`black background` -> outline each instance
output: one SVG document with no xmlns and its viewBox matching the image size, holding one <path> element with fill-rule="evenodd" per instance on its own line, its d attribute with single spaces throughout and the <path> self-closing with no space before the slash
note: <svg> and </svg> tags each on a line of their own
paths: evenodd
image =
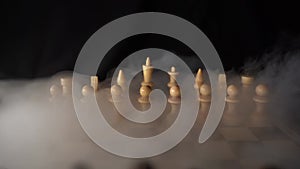
<svg viewBox="0 0 300 169">
<path fill-rule="evenodd" d="M 285 50 L 298 49 L 300 28 L 298 4 L 287 1 L 271 1 L 237 0 L 224 1 L 204 0 L 153 0 L 149 1 L 143 0 L 121 0 L 99 1 L 58 1 L 46 0 L 44 1 L 13 1 L 1 2 L 1 23 L 0 78 L 32 78 L 49 76 L 63 70 L 72 70 L 77 57 L 82 47 L 89 37 L 102 26 L 111 21 L 125 15 L 145 11 L 155 11 L 173 14 L 188 20 L 199 27 L 209 38 L 217 50 L 226 70 L 234 69 L 239 70 L 248 58 L 259 58 L 264 53 L 277 48 L 281 48 Z M 128 39 L 112 49 L 106 57 L 106 62 L 101 67 L 103 75 L 129 54 L 139 49 L 147 47 L 159 47 L 173 51 L 183 57 L 189 57 L 193 54 L 176 42 L 164 37 L 145 35 Z"/>
</svg>

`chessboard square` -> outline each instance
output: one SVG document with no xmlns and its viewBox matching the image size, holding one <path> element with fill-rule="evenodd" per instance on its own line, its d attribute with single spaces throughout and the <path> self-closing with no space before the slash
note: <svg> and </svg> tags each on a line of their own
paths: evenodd
<svg viewBox="0 0 300 169">
<path fill-rule="evenodd" d="M 241 166 L 238 160 L 206 160 L 200 163 L 202 165 L 197 165 L 196 164 L 195 169 L 196 167 L 200 169 L 204 168 L 211 169 L 241 169 Z"/>
<path fill-rule="evenodd" d="M 223 135 L 222 135 L 218 129 L 217 129 L 208 140 L 209 141 L 222 141 L 223 140 L 224 142 L 225 139 Z"/>
<path fill-rule="evenodd" d="M 281 163 L 282 168 L 293 169 L 299 169 L 300 167 L 300 160 L 299 159 L 295 159 L 293 160 L 282 160 Z"/>
<path fill-rule="evenodd" d="M 257 159 L 259 158 L 255 159 L 251 158 L 241 159 L 240 161 L 241 169 L 258 169 L 263 168 L 267 166 L 272 166 L 277 167 L 281 166 L 276 160 L 269 158 L 271 159 L 267 159 L 262 156 L 261 157 L 263 158 Z"/>
<path fill-rule="evenodd" d="M 225 128 L 221 128 L 220 131 L 224 137 L 227 141 L 258 141 L 258 139 L 248 128 L 240 127 L 223 127 Z"/>
<path fill-rule="evenodd" d="M 229 142 L 229 144 L 232 150 L 239 158 L 240 159 L 250 158 L 254 160 L 257 159 L 262 159 L 262 157 L 265 158 L 269 156 L 265 149 L 264 150 L 264 146 L 261 142 L 247 141 L 237 141 L 233 142 Z"/>
<path fill-rule="evenodd" d="M 299 160 L 300 154 L 300 146 L 289 140 L 271 140 L 269 141 L 262 141 L 267 151 L 275 158 L 282 160 Z"/>
<path fill-rule="evenodd" d="M 229 144 L 223 141 L 208 141 L 202 144 L 199 144 L 199 146 L 195 147 L 199 159 L 216 160 L 232 160 L 236 159 L 236 157 L 229 145 Z"/>
<path fill-rule="evenodd" d="M 256 137 L 260 140 L 283 140 L 288 138 L 288 136 L 279 129 L 275 127 L 251 127 L 253 128 L 249 128 Z"/>
</svg>

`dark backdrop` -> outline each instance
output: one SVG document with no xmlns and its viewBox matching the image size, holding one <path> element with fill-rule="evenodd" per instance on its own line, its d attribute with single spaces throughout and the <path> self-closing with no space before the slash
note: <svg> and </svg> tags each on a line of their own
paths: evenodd
<svg viewBox="0 0 300 169">
<path fill-rule="evenodd" d="M 261 57 L 262 53 L 273 49 L 275 44 L 286 49 L 297 48 L 297 38 L 300 32 L 299 10 L 297 5 L 287 1 L 278 2 L 274 1 L 250 0 L 236 0 L 224 1 L 202 0 L 112 0 L 91 2 L 87 1 L 63 1 L 42 0 L 40 1 L 13 1 L 1 2 L 1 25 L 0 78 L 31 78 L 49 76 L 63 70 L 72 70 L 78 54 L 85 41 L 97 30 L 105 24 L 119 17 L 137 12 L 156 11 L 174 14 L 188 20 L 199 27 L 208 37 L 212 41 L 220 56 L 226 70 L 233 68 L 239 70 L 249 57 Z M 173 51 L 183 57 L 191 57 L 192 53 L 178 43 L 163 37 L 145 35 L 125 40 L 108 54 L 105 64 L 101 65 L 102 74 L 104 74 L 130 53 L 138 49 L 148 47 L 160 47 Z"/>
</svg>

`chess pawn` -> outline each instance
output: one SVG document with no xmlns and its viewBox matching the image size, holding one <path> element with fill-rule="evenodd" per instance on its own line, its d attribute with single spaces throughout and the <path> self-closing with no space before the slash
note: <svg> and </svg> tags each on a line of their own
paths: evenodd
<svg viewBox="0 0 300 169">
<path fill-rule="evenodd" d="M 60 86 L 54 84 L 54 85 L 51 86 L 49 92 L 50 90 L 50 94 L 51 96 L 50 101 L 51 101 L 56 98 L 62 94 L 62 90 Z"/>
<path fill-rule="evenodd" d="M 241 125 L 244 120 L 240 113 L 236 110 L 237 108 L 237 104 L 239 101 L 239 92 L 238 88 L 234 85 L 229 85 L 227 89 L 227 93 L 226 100 L 225 98 L 227 108 L 223 115 L 222 122 L 225 126 L 237 126 Z"/>
<path fill-rule="evenodd" d="M 61 78 L 60 81 L 62 88 L 62 92 L 64 96 L 70 95 L 72 92 L 72 78 L 70 77 L 64 77 L 66 78 Z"/>
<path fill-rule="evenodd" d="M 126 80 L 125 76 L 122 70 L 119 70 L 118 76 L 117 79 L 117 84 L 121 86 L 122 90 L 125 91 L 127 89 Z"/>
<path fill-rule="evenodd" d="M 173 86 L 177 86 L 176 77 L 177 75 L 178 77 L 178 71 L 177 73 L 175 67 L 171 67 L 171 71 L 169 72 L 168 73 L 170 77 L 170 82 L 169 80 L 168 87 L 171 88 Z"/>
<path fill-rule="evenodd" d="M 266 110 L 266 103 L 268 103 L 268 99 L 267 99 L 269 92 L 268 88 L 266 85 L 260 84 L 256 86 L 255 91 L 256 95 L 253 98 L 254 103 L 255 101 L 256 106 L 256 110 L 250 115 L 249 120 L 250 126 L 257 127 L 268 127 L 272 125 L 268 116 L 268 112 Z"/>
<path fill-rule="evenodd" d="M 256 111 L 259 112 L 263 112 L 265 109 L 265 104 L 268 103 L 268 99 L 269 91 L 267 86 L 263 84 L 260 84 L 256 86 L 255 90 L 256 94 L 253 98 L 253 99 L 256 104 Z"/>
<path fill-rule="evenodd" d="M 121 101 L 122 91 L 123 93 L 121 86 L 119 85 L 113 85 L 111 88 L 111 98 L 108 100 L 113 103 L 115 102 L 119 102 Z"/>
<path fill-rule="evenodd" d="M 170 97 L 168 98 L 168 102 L 172 104 L 179 104 L 181 99 L 180 98 L 180 89 L 178 85 L 174 86 L 172 86 L 169 91 L 170 93 Z"/>
<path fill-rule="evenodd" d="M 235 111 L 236 107 L 236 103 L 240 102 L 239 101 L 239 98 L 238 97 L 239 93 L 238 88 L 234 85 L 229 85 L 227 89 L 227 95 L 225 100 L 227 103 L 228 111 Z"/>
<path fill-rule="evenodd" d="M 149 97 L 151 90 L 151 88 L 150 87 L 146 85 L 142 85 L 140 89 L 140 93 L 141 97 L 137 100 L 141 103 L 149 103 Z"/>
<path fill-rule="evenodd" d="M 144 80 L 142 83 L 142 85 L 146 85 L 150 87 L 151 88 L 153 87 L 152 76 L 153 71 L 153 67 L 151 65 L 150 59 L 151 58 L 147 57 L 146 62 L 146 64 L 142 66 L 143 70 L 143 74 Z"/>
<path fill-rule="evenodd" d="M 81 92 L 83 97 L 79 100 L 81 100 L 81 102 L 86 102 L 88 99 L 89 98 L 91 97 L 94 91 L 94 90 L 91 86 L 87 85 L 84 85 L 82 88 Z"/>
<path fill-rule="evenodd" d="M 200 96 L 199 101 L 202 102 L 211 102 L 211 88 L 210 86 L 206 84 L 202 84 L 200 87 Z"/>
<path fill-rule="evenodd" d="M 83 97 L 91 96 L 94 90 L 94 88 L 93 88 L 88 85 L 84 85 L 82 88 L 82 91 L 81 92 Z"/>
<path fill-rule="evenodd" d="M 90 84 L 94 91 L 95 92 L 97 92 L 99 90 L 99 86 L 98 82 L 99 84 L 98 77 L 99 76 L 91 76 L 90 79 Z"/>
<path fill-rule="evenodd" d="M 199 68 L 195 78 L 195 82 L 194 87 L 195 89 L 199 89 L 201 85 L 202 85 L 204 81 L 203 76 L 202 69 Z"/>
</svg>

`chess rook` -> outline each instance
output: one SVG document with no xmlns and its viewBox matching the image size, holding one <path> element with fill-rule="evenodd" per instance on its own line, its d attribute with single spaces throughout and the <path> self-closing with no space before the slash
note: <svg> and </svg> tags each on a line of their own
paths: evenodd
<svg viewBox="0 0 300 169">
<path fill-rule="evenodd" d="M 98 76 L 91 76 L 90 79 L 90 84 L 94 91 L 95 92 L 99 90 L 99 86 L 98 82 L 99 84 L 98 80 Z"/>
<path fill-rule="evenodd" d="M 225 87 L 226 83 L 226 75 L 222 73 L 223 74 L 219 74 L 218 77 L 219 88 L 220 87 Z"/>
<path fill-rule="evenodd" d="M 250 76 L 242 75 L 241 78 L 241 82 L 243 87 L 249 87 L 253 84 L 254 80 L 254 78 Z"/>
<path fill-rule="evenodd" d="M 65 78 L 61 78 L 60 81 L 62 88 L 62 92 L 64 96 L 69 95 L 72 93 L 72 78 L 70 77 L 63 77 Z"/>
</svg>

